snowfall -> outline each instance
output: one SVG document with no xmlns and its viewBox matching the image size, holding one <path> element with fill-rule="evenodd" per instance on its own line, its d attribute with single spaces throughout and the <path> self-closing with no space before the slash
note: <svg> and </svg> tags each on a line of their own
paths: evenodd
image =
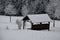
<svg viewBox="0 0 60 40">
<path fill-rule="evenodd" d="M 17 24 L 11 23 L 11 24 L 10 23 L 2 23 L 2 21 L 4 21 L 4 20 L 0 20 L 1 22 L 0 22 L 0 40 L 60 40 L 60 21 L 55 21 L 55 27 L 53 27 L 53 22 L 50 23 L 50 31 L 47 30 L 40 30 L 40 31 L 37 31 L 37 30 L 29 30 L 26 28 L 31 27 L 31 24 L 29 22 L 26 22 L 26 26 L 25 26 L 25 29 L 24 29 L 21 27 L 21 29 L 20 30 L 18 30 L 18 27 Z M 15 19 L 14 19 L 15 20 Z M 7 21 L 6 22 L 7 22 Z M 13 21 L 14 22 L 14 21 Z M 8 26 L 7 26 L 8 25 Z M 23 25 L 22 25 L 23 26 Z M 8 28 L 7 28 L 8 27 Z"/>
</svg>

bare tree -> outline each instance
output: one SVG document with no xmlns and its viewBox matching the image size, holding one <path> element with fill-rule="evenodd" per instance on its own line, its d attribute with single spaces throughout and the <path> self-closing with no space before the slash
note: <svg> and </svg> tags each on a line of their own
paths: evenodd
<svg viewBox="0 0 60 40">
<path fill-rule="evenodd" d="M 46 5 L 48 4 L 48 0 L 24 0 L 22 3 L 23 3 L 22 5 L 24 5 L 24 6 L 22 6 L 22 14 L 40 14 L 45 12 Z M 23 11 L 24 8 L 24 11 Z M 24 13 L 23 12 L 24 12 Z M 27 12 L 27 13 L 26 13 Z"/>
<path fill-rule="evenodd" d="M 47 5 L 46 10 L 47 14 L 48 13 L 51 19 L 53 19 L 53 27 L 55 27 L 55 18 L 57 21 L 57 16 L 55 14 L 56 9 L 58 5 L 58 1 L 56 0 L 50 0 L 50 3 Z"/>
<path fill-rule="evenodd" d="M 10 15 L 16 15 L 17 13 L 17 11 L 14 7 L 14 5 L 8 4 L 5 8 L 5 14 Z"/>
<path fill-rule="evenodd" d="M 16 22 L 18 26 L 18 29 L 21 29 L 22 23 L 20 22 L 22 21 L 17 19 Z"/>
<path fill-rule="evenodd" d="M 50 0 L 50 1 L 46 8 L 46 12 L 49 14 L 52 19 L 56 19 L 55 12 L 58 5 L 57 2 L 57 0 Z"/>
</svg>

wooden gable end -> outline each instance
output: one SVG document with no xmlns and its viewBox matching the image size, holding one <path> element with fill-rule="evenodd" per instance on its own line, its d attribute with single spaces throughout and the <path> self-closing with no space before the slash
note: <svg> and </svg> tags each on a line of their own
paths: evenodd
<svg viewBox="0 0 60 40">
<path fill-rule="evenodd" d="M 23 21 L 30 20 L 28 16 L 27 16 L 23 18 Z"/>
</svg>

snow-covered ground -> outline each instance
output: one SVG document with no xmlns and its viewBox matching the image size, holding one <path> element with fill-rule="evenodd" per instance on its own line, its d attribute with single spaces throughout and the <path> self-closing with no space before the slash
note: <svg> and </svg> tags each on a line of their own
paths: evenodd
<svg viewBox="0 0 60 40">
<path fill-rule="evenodd" d="M 1 37 L 0 35 L 1 39 L 2 40 L 60 40 L 60 21 L 56 21 L 56 23 L 55 27 L 52 27 L 53 22 L 52 24 L 51 22 L 51 26 L 50 24 L 51 28 L 50 31 L 46 30 L 37 31 L 35 30 L 36 31 L 32 30 L 25 30 L 27 29 L 21 30 L 17 30 L 19 29 L 14 30 L 10 29 L 9 30 L 3 29 L 5 30 L 1 29 L 0 28 L 0 33 Z M 26 27 L 29 26 L 28 22 L 26 26 Z M 16 27 L 15 26 L 15 28 L 16 28 Z"/>
<path fill-rule="evenodd" d="M 22 25 L 21 30 L 18 30 L 18 25 L 16 24 L 16 19 L 20 19 L 20 17 L 19 18 L 12 17 L 11 23 L 9 17 L 7 16 L 7 17 L 3 17 L 3 16 L 0 18 L 0 40 L 60 40 L 60 21 L 56 21 L 56 23 L 55 23 L 55 27 L 53 27 L 53 23 L 52 22 L 50 23 L 51 25 L 50 25 L 50 31 L 47 30 L 36 31 L 36 30 L 28 30 L 27 28 L 30 28 L 31 27 L 31 24 L 29 22 L 26 23 L 25 28 L 24 30 L 22 29 L 23 25 Z M 22 24 L 23 24 L 23 23 Z"/>
<path fill-rule="evenodd" d="M 4 30 L 3 32 L 2 30 L 2 35 L 1 35 L 3 40 L 60 40 L 60 34 L 59 36 L 60 32 L 56 32 L 48 31 L 38 31 L 26 30 L 19 30 L 21 31 L 17 30 L 15 31 L 9 30 Z"/>
</svg>

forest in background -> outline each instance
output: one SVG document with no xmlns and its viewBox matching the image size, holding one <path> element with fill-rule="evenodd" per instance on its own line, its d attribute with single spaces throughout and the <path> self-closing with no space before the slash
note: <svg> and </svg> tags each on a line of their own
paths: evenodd
<svg viewBox="0 0 60 40">
<path fill-rule="evenodd" d="M 39 14 L 46 13 L 45 10 L 47 3 L 48 5 L 49 0 L 0 0 L 0 14 L 4 15 L 2 14 L 7 15 L 13 15 L 11 14 L 16 15 L 23 15 L 24 16 L 28 14 Z"/>
<path fill-rule="evenodd" d="M 59 20 L 59 16 L 57 16 L 55 12 L 58 5 L 58 1 L 56 0 L 0 0 L 0 15 L 4 15 L 13 16 L 25 16 L 29 14 L 44 14 L 46 13 L 51 17 L 49 18 L 56 19 L 58 18 Z"/>
</svg>

